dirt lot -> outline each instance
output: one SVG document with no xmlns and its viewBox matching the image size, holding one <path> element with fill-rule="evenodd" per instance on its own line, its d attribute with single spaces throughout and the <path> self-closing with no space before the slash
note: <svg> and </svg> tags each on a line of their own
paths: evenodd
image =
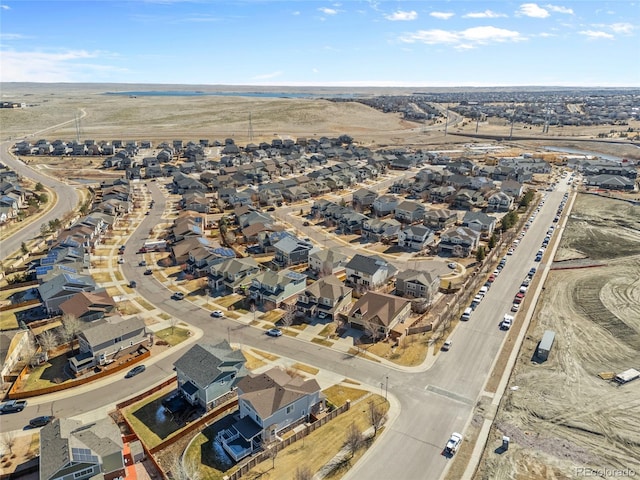
<svg viewBox="0 0 640 480">
<path fill-rule="evenodd" d="M 596 469 L 632 469 L 640 475 L 640 380 L 619 387 L 596 376 L 602 372 L 620 372 L 628 368 L 640 368 L 640 209 L 624 202 L 581 193 L 576 201 L 556 259 L 580 258 L 602 265 L 597 267 L 551 271 L 494 425 L 477 479 L 507 478 L 529 479 L 577 478 L 581 466 Z M 546 328 L 556 331 L 556 339 L 548 361 L 539 364 L 532 361 L 537 344 Z M 500 444 L 502 435 L 511 436 L 511 448 L 500 455 L 493 450 Z"/>
</svg>

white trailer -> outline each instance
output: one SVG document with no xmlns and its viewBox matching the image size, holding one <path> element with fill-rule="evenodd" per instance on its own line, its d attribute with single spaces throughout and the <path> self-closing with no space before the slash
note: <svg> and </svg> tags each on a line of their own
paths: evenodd
<svg viewBox="0 0 640 480">
<path fill-rule="evenodd" d="M 627 383 L 640 377 L 640 371 L 632 368 L 619 373 L 613 379 L 617 382 L 621 384 Z"/>
</svg>

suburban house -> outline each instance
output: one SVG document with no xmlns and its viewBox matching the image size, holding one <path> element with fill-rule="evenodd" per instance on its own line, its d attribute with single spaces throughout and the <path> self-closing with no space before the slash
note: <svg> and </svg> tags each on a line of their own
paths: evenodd
<svg viewBox="0 0 640 480">
<path fill-rule="evenodd" d="M 246 359 L 241 350 L 233 350 L 226 340 L 216 345 L 204 344 L 197 344 L 192 347 L 173 364 L 177 375 L 178 390 L 191 405 L 198 405 L 206 409 L 216 406 L 216 401 L 236 389 L 237 384 L 249 373 L 245 366 Z"/>
<path fill-rule="evenodd" d="M 83 322 L 89 322 L 100 319 L 114 311 L 116 306 L 112 297 L 105 291 L 99 292 L 78 292 L 59 306 L 63 315 L 69 315 L 74 317 Z"/>
<path fill-rule="evenodd" d="M 274 256 L 273 260 L 279 267 L 287 267 L 308 262 L 309 252 L 313 249 L 313 244 L 303 241 L 291 236 L 288 236 L 283 238 L 273 245 L 274 251 Z"/>
<path fill-rule="evenodd" d="M 260 272 L 260 266 L 253 257 L 247 257 L 245 258 L 231 258 L 211 266 L 208 278 L 208 286 L 213 291 L 226 289 L 233 293 L 240 291 L 244 291 L 251 283 L 251 279 Z"/>
<path fill-rule="evenodd" d="M 382 242 L 389 242 L 396 239 L 398 236 L 401 226 L 400 222 L 392 218 L 383 219 L 375 218 L 366 220 L 363 224 L 361 236 L 365 241 Z"/>
<path fill-rule="evenodd" d="M 40 432 L 40 447 L 39 480 L 73 480 L 98 479 L 111 480 L 127 478 L 127 468 L 123 452 L 124 445 L 120 429 L 111 417 L 106 416 L 89 424 L 83 424 L 81 421 L 67 418 L 60 418 L 43 427 Z"/>
<path fill-rule="evenodd" d="M 280 439 L 281 435 L 294 427 L 310 420 L 312 416 L 316 415 L 324 410 L 324 399 L 318 382 L 314 379 L 306 379 L 296 376 L 291 376 L 282 369 L 277 367 L 260 374 L 249 374 L 238 383 L 237 388 L 239 403 L 239 420 L 229 428 L 218 432 L 215 439 L 236 462 L 260 449 L 264 445 Z"/>
<path fill-rule="evenodd" d="M 476 231 L 480 232 L 482 238 L 487 238 L 491 236 L 495 228 L 497 222 L 496 218 L 483 212 L 468 212 L 464 215 L 461 226 L 470 228 Z"/>
<path fill-rule="evenodd" d="M 134 350 L 150 338 L 143 320 L 139 317 L 133 317 L 126 320 L 118 316 L 111 316 L 93 322 L 78 334 L 79 354 L 69 359 L 69 364 L 72 370 L 77 373 L 99 365 L 104 365 L 116 360 L 118 356 L 126 351 Z"/>
<path fill-rule="evenodd" d="M 420 225 L 413 225 L 401 230 L 398 234 L 398 246 L 419 251 L 424 249 L 433 243 L 435 239 L 433 230 Z"/>
<path fill-rule="evenodd" d="M 306 288 L 306 275 L 288 270 L 273 271 L 269 270 L 258 274 L 252 279 L 249 294 L 250 298 L 256 302 L 263 303 L 266 310 L 277 308 L 285 301 L 295 296 Z"/>
<path fill-rule="evenodd" d="M 399 272 L 396 277 L 396 295 L 401 296 L 426 299 L 428 303 L 432 303 L 437 292 L 440 286 L 440 279 L 438 275 L 433 272 L 419 270 L 410 269 Z"/>
<path fill-rule="evenodd" d="M 480 235 L 478 231 L 465 227 L 454 227 L 447 230 L 441 234 L 440 241 L 438 248 L 439 254 L 446 256 L 461 257 L 466 257 L 470 255 L 472 251 L 476 249 L 479 243 Z"/>
<path fill-rule="evenodd" d="M 89 292 L 93 291 L 97 288 L 94 279 L 88 275 L 83 275 L 64 272 L 55 275 L 38 286 L 38 291 L 48 314 L 57 314 L 61 312 L 60 307 L 61 304 L 72 297 L 77 293 L 82 291 Z"/>
<path fill-rule="evenodd" d="M 402 223 L 406 224 L 410 224 L 423 221 L 425 212 L 425 206 L 419 203 L 410 201 L 403 201 L 396 206 L 395 213 L 395 219 Z"/>
<path fill-rule="evenodd" d="M 423 224 L 427 227 L 438 232 L 446 229 L 456 224 L 458 217 L 456 212 L 446 209 L 438 209 L 436 210 L 428 210 L 425 212 Z"/>
<path fill-rule="evenodd" d="M 298 300 L 296 304 L 296 309 L 308 317 L 313 317 L 317 316 L 322 319 L 326 319 L 333 320 L 336 314 L 346 310 L 350 305 L 352 297 L 351 293 L 352 289 L 344 285 L 342 281 L 333 275 L 329 275 L 320 279 L 309 286 L 302 292 L 298 296 Z"/>
<path fill-rule="evenodd" d="M 524 192 L 524 188 L 523 184 L 514 180 L 506 180 L 501 182 L 500 189 L 503 192 L 515 198 L 520 198 Z"/>
<path fill-rule="evenodd" d="M 347 256 L 335 250 L 329 249 L 319 249 L 311 252 L 309 255 L 309 270 L 317 275 L 334 274 L 344 269 L 348 258 Z"/>
<path fill-rule="evenodd" d="M 490 196 L 487 202 L 487 211 L 492 212 L 507 212 L 513 207 L 514 201 L 513 197 L 502 191 L 498 191 Z"/>
<path fill-rule="evenodd" d="M 377 193 L 375 191 L 363 188 L 353 193 L 352 198 L 352 207 L 357 211 L 361 212 L 368 209 L 372 207 L 374 202 L 377 197 Z"/>
<path fill-rule="evenodd" d="M 348 314 L 348 323 L 353 328 L 366 331 L 376 339 L 388 337 L 393 329 L 400 324 L 404 323 L 409 316 L 411 311 L 411 301 L 392 295 L 368 291 L 354 304 Z"/>
<path fill-rule="evenodd" d="M 395 196 L 390 194 L 386 194 L 379 197 L 374 201 L 372 205 L 372 209 L 375 213 L 376 216 L 384 216 L 395 213 L 394 212 L 399 203 L 399 199 Z"/>
<path fill-rule="evenodd" d="M 382 258 L 375 255 L 368 255 L 356 254 L 345 266 L 347 284 L 355 286 L 361 286 L 366 289 L 374 289 L 383 285 L 394 276 L 397 271 L 395 267 Z"/>
</svg>

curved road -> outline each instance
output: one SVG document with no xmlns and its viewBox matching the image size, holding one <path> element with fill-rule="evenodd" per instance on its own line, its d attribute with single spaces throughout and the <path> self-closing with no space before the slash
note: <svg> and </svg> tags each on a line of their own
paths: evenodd
<svg viewBox="0 0 640 480">
<path fill-rule="evenodd" d="M 469 322 L 460 325 L 452 335 L 453 349 L 439 357 L 430 370 L 423 367 L 404 369 L 364 360 L 318 345 L 285 336 L 274 339 L 265 336 L 263 331 L 228 319 L 212 319 L 207 312 L 187 300 L 171 301 L 169 291 L 152 277 L 143 276 L 143 268 L 138 267 L 137 248 L 142 245 L 150 228 L 159 222 L 166 201 L 155 182 L 149 183 L 151 193 L 156 202 L 151 214 L 145 218 L 129 240 L 122 269 L 125 277 L 138 283 L 137 294 L 172 315 L 186 321 L 203 330 L 201 342 L 214 343 L 229 337 L 233 343 L 251 346 L 318 367 L 378 388 L 388 378 L 388 391 L 400 407 L 399 415 L 361 461 L 347 474 L 347 478 L 358 479 L 385 478 L 412 479 L 439 479 L 450 461 L 441 453 L 451 431 L 464 431 L 506 336 L 497 326 L 503 314 L 508 311 L 519 285 L 531 266 L 541 268 L 545 264 L 534 264 L 533 258 L 554 216 L 562 197 L 562 191 L 552 192 L 527 233 Z M 120 377 L 102 381 L 91 387 L 30 401 L 25 412 L 3 418 L 3 429 L 19 429 L 35 415 L 52 414 L 60 417 L 75 416 L 114 403 L 154 384 L 173 374 L 172 363 L 183 353 L 181 349 L 148 365 L 147 370 L 132 382 Z M 521 322 L 521 314 L 516 315 L 516 324 Z"/>
</svg>

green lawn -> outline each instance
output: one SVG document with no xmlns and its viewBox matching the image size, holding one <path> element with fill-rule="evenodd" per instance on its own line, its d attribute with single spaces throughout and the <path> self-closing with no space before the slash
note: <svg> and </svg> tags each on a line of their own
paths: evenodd
<svg viewBox="0 0 640 480">
<path fill-rule="evenodd" d="M 65 381 L 70 379 L 65 373 L 64 369 L 68 361 L 66 355 L 60 355 L 56 357 L 50 358 L 48 362 L 33 369 L 29 374 L 26 380 L 22 385 L 21 390 L 26 391 L 36 390 L 57 385 Z"/>
</svg>

